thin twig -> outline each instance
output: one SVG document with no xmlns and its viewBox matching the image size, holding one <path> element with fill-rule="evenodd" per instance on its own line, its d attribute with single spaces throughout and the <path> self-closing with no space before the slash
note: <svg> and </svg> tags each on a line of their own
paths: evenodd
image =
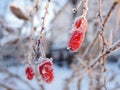
<svg viewBox="0 0 120 90">
<path fill-rule="evenodd" d="M 74 7 L 72 11 L 74 12 L 72 13 L 76 13 L 80 7 L 83 1 L 84 0 L 80 0 L 77 6 L 75 8 Z"/>
<path fill-rule="evenodd" d="M 96 63 L 100 61 L 101 59 L 102 58 L 107 55 L 116 50 L 120 48 L 120 40 L 118 41 L 113 45 L 102 53 L 97 56 L 96 59 L 92 60 L 95 62 L 90 66 L 92 67 L 96 68 L 94 67 L 96 64 Z"/>
<path fill-rule="evenodd" d="M 49 6 L 50 2 L 50 0 L 47 1 L 49 2 L 46 3 L 44 16 L 42 18 L 42 23 L 40 33 L 39 38 L 37 42 L 37 46 L 36 47 L 38 52 L 40 52 L 42 57 L 45 57 L 45 53 L 43 45 L 43 33 L 45 26 L 45 20 L 48 13 Z"/>
<path fill-rule="evenodd" d="M 94 61 L 90 66 L 86 67 L 83 69 L 82 68 L 83 73 L 82 74 L 80 73 L 76 75 L 77 72 L 74 72 L 72 76 L 71 76 L 67 82 L 68 84 L 72 81 L 71 80 L 75 79 L 73 78 L 79 76 L 78 79 L 81 79 L 84 75 L 85 73 L 86 75 L 91 68 L 93 69 L 97 67 L 98 62 L 100 62 L 101 58 L 102 58 L 116 50 L 120 48 L 120 40 L 117 42 L 109 48 L 102 53 L 97 56 L 93 61 Z M 79 70 L 80 70 L 80 69 L 79 68 Z"/>
<path fill-rule="evenodd" d="M 114 11 L 115 7 L 115 6 L 118 4 L 114 2 L 106 17 L 102 25 L 103 26 L 101 30 L 98 31 L 90 45 L 88 47 L 83 54 L 83 57 L 81 58 L 85 59 L 86 57 L 90 52 L 92 48 L 98 37 L 102 30 L 102 32 L 103 32 L 105 28 L 105 27 L 107 24 L 107 23 L 109 20 L 111 16 L 113 11 Z"/>
<path fill-rule="evenodd" d="M 102 50 L 102 54 L 104 52 L 105 48 L 107 45 L 106 40 L 104 36 L 104 33 L 102 29 L 102 24 L 101 23 L 103 22 L 102 15 L 102 2 L 103 1 L 99 0 L 98 1 L 99 6 L 98 4 L 99 8 L 98 11 L 98 15 L 100 22 L 100 28 L 102 31 L 100 35 L 101 35 L 103 45 Z M 106 66 L 106 62 L 105 57 L 102 58 L 103 60 L 101 67 L 103 67 L 104 71 L 103 69 L 104 77 L 104 86 L 105 90 L 107 90 L 106 81 L 106 80 L 107 75 L 106 77 L 107 73 L 106 69 L 107 71 Z M 99 78 L 100 78 L 100 77 L 99 76 Z"/>
<path fill-rule="evenodd" d="M 50 5 L 50 0 L 48 0 L 47 4 L 46 4 L 44 16 L 42 18 L 42 24 L 40 32 L 40 39 L 42 35 L 42 33 L 45 27 L 44 26 L 46 17 L 48 13 L 49 3 Z"/>
<path fill-rule="evenodd" d="M 83 3 L 83 16 L 87 17 L 85 16 L 87 16 L 88 8 L 88 0 L 84 0 Z"/>
<path fill-rule="evenodd" d="M 29 48 L 30 50 L 29 49 L 28 62 L 30 66 L 34 60 L 34 57 L 32 55 L 34 52 L 33 48 L 35 45 L 35 41 L 33 37 L 34 37 L 34 31 L 35 33 L 34 26 L 34 21 L 33 23 L 34 19 L 34 16 L 37 14 L 40 3 L 41 0 L 37 0 L 37 1 L 34 7 L 33 8 L 32 12 L 30 14 L 30 20 L 31 26 L 30 39 L 30 43 L 32 44 L 29 44 Z"/>
</svg>

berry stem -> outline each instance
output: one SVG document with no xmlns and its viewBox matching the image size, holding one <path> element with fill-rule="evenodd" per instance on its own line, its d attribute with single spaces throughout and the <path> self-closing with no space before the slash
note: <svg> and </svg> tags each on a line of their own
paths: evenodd
<svg viewBox="0 0 120 90">
<path fill-rule="evenodd" d="M 83 0 L 84 4 L 83 5 L 83 16 L 87 17 L 86 16 L 88 11 L 88 0 Z"/>
</svg>

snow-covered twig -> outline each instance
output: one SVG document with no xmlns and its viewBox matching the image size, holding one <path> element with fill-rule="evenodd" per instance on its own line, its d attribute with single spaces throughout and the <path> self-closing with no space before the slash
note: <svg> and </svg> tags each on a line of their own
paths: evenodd
<svg viewBox="0 0 120 90">
<path fill-rule="evenodd" d="M 87 17 L 85 16 L 87 16 L 88 8 L 88 0 L 83 0 L 83 16 Z"/>
<path fill-rule="evenodd" d="M 90 66 L 86 67 L 85 66 L 82 70 L 82 73 L 74 72 L 72 76 L 67 80 L 67 85 L 76 77 L 78 77 L 78 79 L 81 79 L 84 75 L 85 74 L 89 73 L 89 70 L 92 70 L 98 66 L 98 62 L 100 62 L 101 58 L 111 53 L 120 48 L 120 40 L 117 42 L 108 49 L 106 50 L 102 53 L 97 56 L 93 61 L 94 61 Z M 80 69 L 79 68 L 79 70 L 80 70 Z M 93 71 L 92 72 L 93 74 Z M 78 74 L 77 75 L 77 73 L 78 73 Z"/>
<path fill-rule="evenodd" d="M 32 55 L 34 53 L 33 48 L 35 45 L 35 41 L 33 37 L 34 35 L 34 30 L 35 32 L 34 27 L 34 25 L 33 20 L 34 22 L 34 17 L 38 11 L 39 6 L 40 4 L 40 0 L 37 0 L 37 1 L 34 7 L 33 8 L 33 9 L 30 14 L 30 20 L 31 26 L 30 39 L 30 43 L 32 44 L 29 44 L 29 50 L 30 48 L 28 58 L 28 62 L 31 66 L 32 62 L 33 64 L 34 58 Z"/>
<path fill-rule="evenodd" d="M 99 26 L 100 26 L 100 30 L 102 30 L 102 25 L 103 21 L 102 14 L 102 1 L 100 0 L 98 0 L 98 15 L 100 23 Z M 106 40 L 104 36 L 104 32 L 102 31 L 100 35 L 101 35 L 102 41 L 101 41 L 103 44 L 102 50 L 99 52 L 104 52 L 105 48 L 107 45 Z M 105 71 L 107 70 L 106 66 L 106 62 L 105 57 L 101 58 L 104 59 L 102 61 L 101 68 L 103 68 L 103 71 Z M 104 86 L 105 90 L 107 90 L 106 82 L 107 72 L 102 72 L 104 73 Z M 101 78 L 101 74 L 99 75 L 97 75 L 97 77 L 98 79 Z M 99 80 L 98 80 L 98 83 L 101 81 Z M 100 88 L 99 84 L 98 86 L 98 88 Z M 101 73 L 100 71 L 99 73 Z M 100 64 L 100 63 L 99 62 L 99 64 Z M 101 69 L 100 70 L 102 71 Z"/>
<path fill-rule="evenodd" d="M 94 61 L 91 65 L 90 67 L 95 68 L 97 63 L 101 60 L 101 58 L 107 55 L 116 50 L 120 48 L 120 40 L 118 41 L 113 45 L 102 53 L 97 56 L 93 61 Z"/>
<path fill-rule="evenodd" d="M 101 33 L 101 30 L 103 32 L 105 28 L 105 27 L 107 24 L 107 23 L 109 20 L 111 16 L 113 11 L 114 11 L 115 7 L 117 4 L 118 3 L 114 2 L 107 15 L 102 25 L 103 26 L 102 29 L 98 31 L 93 40 L 83 54 L 83 59 L 85 59 L 90 52 L 92 48 L 98 37 Z"/>
<path fill-rule="evenodd" d="M 38 53 L 40 51 L 42 57 L 45 57 L 45 53 L 43 45 L 43 32 L 45 28 L 45 24 L 44 26 L 45 22 L 45 20 L 48 13 L 49 6 L 50 2 L 50 0 L 47 1 L 49 2 L 46 3 L 44 16 L 42 18 L 42 23 L 40 32 L 39 39 L 38 38 L 36 49 L 37 47 Z"/>
<path fill-rule="evenodd" d="M 42 18 L 43 22 L 42 20 L 42 24 L 40 32 L 40 38 L 42 35 L 42 33 L 45 27 L 44 26 L 46 17 L 48 13 L 49 3 L 50 5 L 50 0 L 48 0 L 47 4 L 46 4 L 44 16 Z"/>
<path fill-rule="evenodd" d="M 72 9 L 74 10 L 71 10 L 74 12 L 72 13 L 76 13 L 81 5 L 83 1 L 84 0 L 80 0 L 80 1 L 76 7 Z"/>
</svg>

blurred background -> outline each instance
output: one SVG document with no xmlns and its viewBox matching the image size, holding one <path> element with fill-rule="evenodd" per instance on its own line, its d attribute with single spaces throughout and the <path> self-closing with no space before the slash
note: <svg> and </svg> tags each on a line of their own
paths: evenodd
<svg viewBox="0 0 120 90">
<path fill-rule="evenodd" d="M 50 84 L 43 83 L 42 86 L 38 84 L 37 80 L 27 80 L 25 73 L 25 71 L 27 60 L 27 55 L 30 51 L 29 48 L 30 42 L 30 38 L 31 24 L 29 20 L 29 14 L 36 2 L 36 0 L 0 0 L 0 90 L 68 90 L 68 89 L 65 88 L 66 83 L 65 85 L 66 80 L 72 76 L 74 72 L 73 66 L 74 68 L 78 62 L 76 58 L 77 55 L 82 56 L 83 53 L 93 39 L 95 35 L 99 29 L 98 8 L 98 0 L 89 0 L 87 20 L 88 20 L 88 25 L 86 34 L 85 39 L 81 47 L 77 53 L 74 53 L 67 50 L 67 44 L 70 34 L 71 27 L 73 22 L 76 17 L 82 15 L 82 6 L 78 9 L 77 13 L 73 13 L 72 10 L 76 7 L 79 2 L 79 0 L 51 0 L 50 5 L 48 9 L 49 12 L 45 20 L 45 28 L 44 32 L 45 46 L 45 51 L 46 55 L 48 58 L 53 57 L 55 78 L 54 81 Z M 118 49 L 118 50 L 110 54 L 107 58 L 108 62 L 106 66 L 107 66 L 107 86 L 108 90 L 120 90 L 120 49 Z M 120 4 L 118 4 L 115 8 L 111 17 L 105 28 L 105 36 L 108 42 L 111 44 L 115 42 L 120 39 Z M 34 18 L 33 23 L 34 21 L 34 27 L 35 31 L 34 35 L 37 39 L 42 23 L 42 18 L 45 12 L 45 6 L 47 2 L 47 0 L 41 0 L 41 3 L 38 11 Z M 90 87 L 90 81 L 87 75 L 86 75 L 81 79 L 81 83 L 77 83 L 76 80 L 71 81 L 69 85 L 68 84 L 69 90 L 90 90 L 92 90 L 88 87 Z M 102 13 L 103 19 L 105 18 L 112 5 L 114 2 L 114 0 L 102 0 Z M 97 40 L 90 53 L 92 53 L 91 54 L 88 59 L 90 58 L 94 58 L 100 53 L 98 52 L 101 48 L 99 46 L 99 40 Z M 95 79 L 95 86 L 97 87 L 98 83 Z M 94 89 L 97 90 L 105 90 L 102 88 L 98 88 L 100 89 Z M 103 85 L 103 81 L 101 80 L 100 84 Z"/>
</svg>

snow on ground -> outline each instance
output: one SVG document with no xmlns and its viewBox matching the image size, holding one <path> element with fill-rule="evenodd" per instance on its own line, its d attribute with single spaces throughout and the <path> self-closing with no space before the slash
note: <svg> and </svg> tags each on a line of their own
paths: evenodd
<svg viewBox="0 0 120 90">
<path fill-rule="evenodd" d="M 65 79 L 69 77 L 72 73 L 72 70 L 71 70 L 66 67 L 61 68 L 55 65 L 54 66 L 54 71 L 55 77 L 54 81 L 50 84 L 48 84 L 44 83 L 45 87 L 45 90 L 63 90 L 64 82 Z M 35 89 L 35 90 L 39 90 L 38 84 L 37 84 L 36 80 L 31 80 L 31 81 L 26 79 L 25 72 L 25 67 L 23 66 L 18 66 L 16 67 L 9 67 L 9 71 L 18 75 L 21 77 L 25 80 L 29 82 Z M 23 82 L 22 84 L 19 80 L 11 79 L 13 80 L 8 80 L 8 82 L 7 83 L 5 82 L 2 83 L 6 84 L 4 83 L 9 84 L 13 83 L 12 84 L 12 88 L 15 84 L 17 87 L 18 88 L 15 90 L 19 90 L 18 89 L 19 88 L 23 90 L 29 90 L 29 89 Z M 2 73 L 0 73 L 0 81 L 4 78 Z"/>
<path fill-rule="evenodd" d="M 54 66 L 54 70 L 55 68 L 54 74 L 55 72 L 55 77 L 54 81 L 50 84 L 44 84 L 45 88 L 45 90 L 63 90 L 65 83 L 65 79 L 69 77 L 70 77 L 71 73 L 72 75 L 72 70 L 71 70 L 64 66 L 63 68 L 62 66 L 62 68 L 55 65 Z M 120 74 L 119 76 L 120 71 L 117 63 L 108 63 L 107 67 L 108 69 L 108 78 L 107 78 L 109 81 L 107 83 L 108 90 L 111 90 L 109 89 L 116 87 L 114 86 L 120 85 Z M 24 69 L 25 71 L 25 67 L 23 66 L 18 66 L 16 67 L 9 67 L 9 71 L 13 73 L 15 73 L 31 84 L 35 89 L 35 90 L 39 90 L 39 88 L 37 82 L 34 80 L 30 81 L 26 79 L 25 73 Z M 7 77 L 2 73 L 0 73 L 0 81 L 2 81 L 2 83 L 6 84 L 7 85 L 11 85 L 11 87 L 12 87 L 16 86 L 16 90 L 18 90 L 18 88 L 24 90 L 30 90 L 25 84 L 20 82 L 19 80 L 13 79 L 6 81 L 8 82 L 3 82 L 3 80 L 1 80 L 5 77 Z M 81 88 L 82 86 L 81 90 L 89 90 L 89 85 L 88 87 L 89 81 L 89 80 L 87 76 L 87 74 L 84 78 L 83 80 L 82 78 Z M 77 84 L 73 81 L 70 85 L 70 90 L 77 90 L 76 87 Z M 113 78 L 114 79 L 110 81 L 110 79 L 113 79 L 110 77 L 114 75 L 117 75 Z M 0 90 L 2 90 L 1 88 Z"/>
<path fill-rule="evenodd" d="M 55 70 L 55 79 L 53 83 L 51 84 L 46 84 L 45 88 L 47 89 L 45 90 L 63 90 L 64 82 L 65 79 L 69 77 L 72 73 L 72 70 L 69 69 L 65 67 L 61 68 L 57 66 L 54 66 Z"/>
</svg>

